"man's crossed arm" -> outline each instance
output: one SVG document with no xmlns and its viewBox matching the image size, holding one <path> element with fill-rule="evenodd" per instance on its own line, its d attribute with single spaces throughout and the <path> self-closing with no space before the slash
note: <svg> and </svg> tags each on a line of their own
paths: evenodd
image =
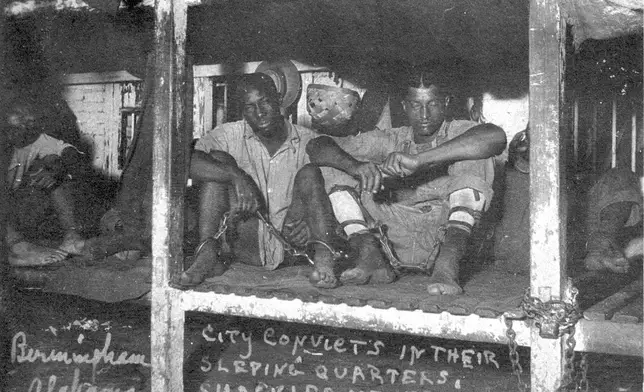
<svg viewBox="0 0 644 392">
<path fill-rule="evenodd" d="M 383 175 L 401 177 L 409 175 L 426 166 L 448 163 L 465 160 L 474 160 L 490 158 L 501 153 L 505 148 L 507 142 L 505 132 L 498 126 L 491 124 L 480 124 L 471 128 L 462 134 L 430 150 L 414 155 L 398 152 L 391 152 L 381 167 L 371 162 L 363 162 L 354 158 L 346 152 L 332 139 L 326 136 L 319 137 L 309 142 L 307 148 L 311 162 L 321 166 L 329 166 L 343 171 L 361 181 L 362 190 L 374 193 L 380 189 Z"/>
</svg>

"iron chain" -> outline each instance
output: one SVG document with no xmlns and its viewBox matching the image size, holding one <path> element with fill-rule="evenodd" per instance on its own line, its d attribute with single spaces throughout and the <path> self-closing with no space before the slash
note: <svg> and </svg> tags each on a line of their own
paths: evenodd
<svg viewBox="0 0 644 392">
<path fill-rule="evenodd" d="M 314 266 L 314 261 L 308 253 L 306 247 L 302 249 L 298 249 L 293 246 L 286 240 L 278 229 L 271 223 L 268 220 L 261 212 L 257 211 L 256 215 L 265 226 L 271 235 L 275 237 L 282 245 L 285 252 L 294 257 L 301 256 L 305 257 L 310 264 Z M 321 245 L 327 248 L 335 260 L 349 257 L 346 253 L 341 250 L 337 250 L 327 243 L 320 240 L 309 240 L 306 244 L 306 246 L 316 243 Z"/>
<path fill-rule="evenodd" d="M 575 372 L 575 324 L 583 317 L 576 301 L 578 290 L 569 283 L 568 288 L 569 301 L 556 300 L 542 301 L 538 298 L 531 297 L 528 289 L 521 304 L 522 315 L 518 316 L 510 313 L 505 314 L 505 323 L 507 328 L 506 335 L 508 339 L 509 354 L 513 373 L 517 379 L 519 391 L 523 392 L 527 390 L 527 385 L 521 380 L 522 370 L 517 351 L 516 334 L 512 328 L 512 319 L 528 317 L 534 320 L 535 326 L 540 327 L 540 336 L 548 338 L 559 338 L 568 332 L 568 336 L 565 342 L 566 348 L 564 355 L 564 373 L 559 391 L 582 391 L 587 392 L 589 388 L 587 377 L 588 364 L 587 355 L 583 353 L 579 366 L 579 372 Z"/>
<path fill-rule="evenodd" d="M 587 353 L 582 353 L 580 363 L 580 372 L 581 374 L 577 383 L 576 390 L 578 391 L 589 392 L 589 385 L 587 377 L 588 368 Z"/>
<path fill-rule="evenodd" d="M 505 324 L 507 328 L 506 333 L 508 340 L 509 356 L 512 366 L 512 371 L 515 376 L 517 380 L 517 390 L 520 392 L 526 392 L 528 387 L 526 383 L 522 381 L 522 375 L 523 371 L 522 367 L 520 363 L 520 358 L 517 349 L 516 334 L 512 327 L 512 320 L 508 318 L 504 318 Z"/>
<path fill-rule="evenodd" d="M 225 234 L 228 228 L 228 222 L 231 216 L 231 212 L 229 211 L 223 214 L 223 216 L 220 222 L 218 230 L 213 236 L 207 238 L 199 244 L 199 246 L 195 249 L 194 254 L 197 255 L 201 252 L 202 248 L 209 242 L 218 240 L 221 236 Z"/>
</svg>

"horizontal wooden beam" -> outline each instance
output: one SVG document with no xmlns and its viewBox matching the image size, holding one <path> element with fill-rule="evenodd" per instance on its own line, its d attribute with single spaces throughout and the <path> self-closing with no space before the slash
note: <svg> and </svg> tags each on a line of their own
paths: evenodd
<svg viewBox="0 0 644 392">
<path fill-rule="evenodd" d="M 236 73 L 241 74 L 253 73 L 261 62 L 257 61 L 252 62 L 246 62 L 234 65 L 222 64 L 198 65 L 193 66 L 193 76 L 196 78 L 219 76 Z M 327 67 L 315 66 L 292 60 L 293 63 L 299 72 L 306 72 L 327 71 Z"/>
<path fill-rule="evenodd" d="M 477 315 L 458 316 L 447 313 L 428 313 L 420 311 L 406 311 L 393 308 L 383 309 L 366 306 L 355 307 L 344 304 L 329 304 L 321 302 L 305 302 L 298 299 L 292 300 L 284 300 L 276 298 L 261 298 L 254 296 L 240 296 L 233 294 L 226 294 L 195 292 L 187 291 L 182 294 L 183 310 L 188 311 L 196 311 L 234 316 L 269 319 L 288 322 L 295 322 L 344 328 L 350 328 L 392 333 L 402 333 L 421 336 L 505 344 L 507 343 L 505 323 L 501 318 L 484 318 Z M 517 321 L 513 328 L 517 334 L 517 344 L 524 346 L 529 346 L 529 329 L 525 322 Z"/>
<path fill-rule="evenodd" d="M 321 302 L 305 302 L 298 299 L 292 300 L 200 292 L 182 291 L 177 290 L 181 295 L 184 311 L 195 311 L 233 316 L 268 319 L 287 322 L 292 322 L 393 333 L 489 343 L 507 344 L 506 329 L 503 318 L 485 318 L 474 314 L 465 316 L 442 313 L 428 313 L 420 311 L 406 311 L 393 308 L 381 309 L 368 306 L 355 307 L 344 304 L 329 304 Z M 617 355 L 642 356 L 643 344 L 642 324 L 628 324 L 583 319 L 577 324 L 575 336 L 576 342 L 575 351 L 592 352 Z M 521 321 L 513 321 L 513 328 L 517 335 L 517 345 L 531 347 L 529 322 Z"/>
</svg>

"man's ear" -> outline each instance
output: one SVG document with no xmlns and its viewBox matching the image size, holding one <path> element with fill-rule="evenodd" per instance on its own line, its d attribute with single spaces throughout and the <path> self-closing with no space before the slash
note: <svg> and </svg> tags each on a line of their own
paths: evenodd
<svg viewBox="0 0 644 392">
<path fill-rule="evenodd" d="M 402 102 L 401 100 L 401 104 L 404 112 L 405 111 L 406 112 L 407 111 L 406 102 L 404 99 Z"/>
<path fill-rule="evenodd" d="M 451 95 L 450 97 L 449 95 L 445 97 L 445 107 L 447 108 L 449 105 L 451 101 Z"/>
</svg>

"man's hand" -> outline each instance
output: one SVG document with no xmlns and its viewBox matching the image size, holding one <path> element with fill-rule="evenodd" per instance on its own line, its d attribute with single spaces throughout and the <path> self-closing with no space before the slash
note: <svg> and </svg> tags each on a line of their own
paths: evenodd
<svg viewBox="0 0 644 392">
<path fill-rule="evenodd" d="M 362 191 L 365 192 L 376 193 L 380 190 L 382 181 L 382 174 L 380 170 L 374 163 L 368 162 L 362 162 L 357 165 L 353 167 L 349 174 L 360 181 Z"/>
<path fill-rule="evenodd" d="M 381 168 L 382 172 L 387 175 L 395 177 L 404 177 L 414 173 L 420 166 L 418 159 L 412 155 L 399 152 L 394 152 L 389 155 Z"/>
<path fill-rule="evenodd" d="M 235 176 L 232 183 L 234 187 L 237 203 L 234 207 L 230 208 L 244 215 L 254 214 L 259 208 L 261 204 L 261 197 L 258 189 L 252 178 L 245 173 L 240 174 Z"/>
<path fill-rule="evenodd" d="M 57 184 L 56 173 L 53 172 L 43 167 L 42 167 L 35 172 L 28 174 L 29 180 L 29 186 L 37 187 L 45 189 L 51 189 Z"/>
<path fill-rule="evenodd" d="M 308 226 L 304 221 L 300 219 L 300 220 L 288 222 L 284 223 L 282 233 L 286 240 L 292 245 L 296 247 L 304 247 L 311 236 L 310 230 Z"/>
</svg>

